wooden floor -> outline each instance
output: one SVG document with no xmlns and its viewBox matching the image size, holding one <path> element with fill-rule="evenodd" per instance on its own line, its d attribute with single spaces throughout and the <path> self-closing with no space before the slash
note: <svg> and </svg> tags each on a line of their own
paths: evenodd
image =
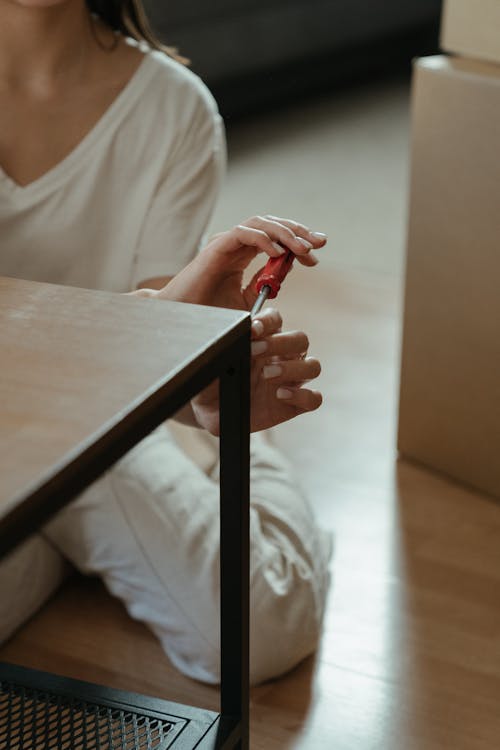
<svg viewBox="0 0 500 750">
<path fill-rule="evenodd" d="M 400 317 L 400 290 L 398 281 L 384 276 L 337 269 L 315 271 L 307 287 L 299 271 L 291 275 L 280 305 L 289 325 L 311 331 L 311 349 L 323 359 L 325 404 L 321 411 L 276 430 L 276 441 L 299 462 L 302 479 L 324 525 L 334 529 L 335 541 L 331 590 L 320 651 L 284 678 L 252 690 L 251 741 L 253 750 L 271 750 L 275 748 L 355 750 L 494 750 L 500 747 L 500 503 L 395 457 Z M 88 680 L 216 709 L 218 691 L 183 678 L 171 667 L 146 627 L 129 619 L 119 603 L 110 598 L 97 581 L 76 578 L 0 651 L 0 658 Z"/>
</svg>

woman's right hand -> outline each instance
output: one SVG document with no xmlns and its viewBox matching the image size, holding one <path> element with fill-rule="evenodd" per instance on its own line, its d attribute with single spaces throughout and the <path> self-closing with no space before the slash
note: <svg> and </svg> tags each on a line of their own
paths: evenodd
<svg viewBox="0 0 500 750">
<path fill-rule="evenodd" d="M 149 295 L 161 299 L 237 309 L 250 310 L 256 298 L 255 285 L 255 275 L 248 285 L 243 286 L 243 274 L 248 265 L 261 252 L 270 257 L 276 257 L 289 250 L 294 253 L 298 262 L 306 266 L 315 266 L 318 261 L 312 251 L 325 245 L 327 240 L 324 234 L 311 231 L 301 223 L 268 215 L 264 217 L 255 216 L 230 230 L 214 236 L 204 249 L 178 274 L 165 287 Z"/>
</svg>

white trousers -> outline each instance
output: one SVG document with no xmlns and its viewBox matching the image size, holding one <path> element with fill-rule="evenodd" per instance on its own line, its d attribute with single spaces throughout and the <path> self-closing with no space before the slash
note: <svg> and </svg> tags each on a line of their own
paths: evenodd
<svg viewBox="0 0 500 750">
<path fill-rule="evenodd" d="M 44 528 L 44 537 L 83 573 L 99 575 L 111 592 L 122 600 L 131 616 L 146 623 L 158 637 L 172 662 L 186 675 L 215 684 L 220 678 L 219 597 L 219 504 L 218 465 L 211 445 L 200 460 L 208 474 L 181 448 L 167 427 L 162 426 L 140 443 Z M 324 610 L 329 578 L 330 536 L 320 530 L 283 457 L 260 436 L 253 436 L 251 447 L 251 505 L 250 640 L 251 680 L 253 684 L 284 673 L 316 648 Z"/>
</svg>

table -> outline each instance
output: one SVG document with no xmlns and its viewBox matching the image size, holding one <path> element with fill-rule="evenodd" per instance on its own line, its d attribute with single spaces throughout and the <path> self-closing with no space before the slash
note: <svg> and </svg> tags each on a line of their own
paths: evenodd
<svg viewBox="0 0 500 750">
<path fill-rule="evenodd" d="M 221 636 L 221 687 L 220 714 L 7 665 L 0 665 L 0 746 L 3 732 L 14 732 L 7 746 L 23 748 L 20 738 L 27 721 L 30 727 L 31 747 L 106 748 L 181 748 L 248 747 L 248 637 L 249 359 L 250 319 L 246 313 L 0 278 L 0 347 L 2 361 L 0 379 L 0 558 L 34 531 L 158 425 L 173 414 L 202 388 L 218 377 L 220 385 Z M 52 744 L 41 745 L 50 733 Z"/>
</svg>

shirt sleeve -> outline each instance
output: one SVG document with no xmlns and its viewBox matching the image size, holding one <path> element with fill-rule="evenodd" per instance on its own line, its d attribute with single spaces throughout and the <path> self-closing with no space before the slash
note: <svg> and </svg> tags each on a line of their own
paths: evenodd
<svg viewBox="0 0 500 750">
<path fill-rule="evenodd" d="M 226 146 L 223 122 L 212 99 L 207 93 L 199 102 L 197 109 L 192 115 L 189 125 L 178 146 L 167 160 L 142 228 L 132 268 L 130 288 L 134 290 L 141 281 L 158 276 L 173 276 L 185 267 L 198 251 L 216 202 L 226 167 Z"/>
</svg>

